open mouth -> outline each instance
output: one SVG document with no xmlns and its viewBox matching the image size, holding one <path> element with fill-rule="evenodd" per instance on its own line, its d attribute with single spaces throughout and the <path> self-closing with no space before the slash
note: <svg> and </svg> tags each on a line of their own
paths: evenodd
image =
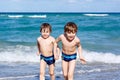
<svg viewBox="0 0 120 80">
<path fill-rule="evenodd" d="M 45 35 L 42 37 L 47 38 L 48 38 L 48 35 Z"/>
<path fill-rule="evenodd" d="M 73 40 L 75 38 L 73 37 L 69 37 L 70 40 Z"/>
</svg>

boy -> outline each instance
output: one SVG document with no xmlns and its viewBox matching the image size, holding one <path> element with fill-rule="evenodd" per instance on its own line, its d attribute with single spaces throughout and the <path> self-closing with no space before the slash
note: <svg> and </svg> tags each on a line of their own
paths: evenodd
<svg viewBox="0 0 120 80">
<path fill-rule="evenodd" d="M 73 76 L 75 67 L 76 60 L 75 60 L 77 56 L 76 49 L 76 47 L 78 47 L 78 51 L 80 59 L 82 63 L 83 64 L 87 63 L 86 62 L 82 56 L 82 51 L 79 38 L 76 36 L 77 30 L 77 26 L 76 24 L 72 22 L 69 22 L 65 25 L 64 30 L 64 34 L 60 35 L 56 40 L 57 44 L 60 40 L 62 43 L 62 67 L 64 78 L 66 80 L 73 80 Z M 54 45 L 56 51 L 57 45 L 58 44 Z M 55 54 L 55 51 L 54 52 Z"/>
<path fill-rule="evenodd" d="M 40 65 L 40 80 L 45 80 L 45 76 L 44 78 L 45 74 L 46 63 L 49 67 L 49 72 L 51 79 L 51 80 L 55 80 L 54 69 L 54 65 L 55 61 L 53 53 L 53 49 L 55 40 L 51 35 L 50 37 L 51 30 L 52 32 L 50 24 L 46 23 L 43 23 L 41 26 L 40 30 L 41 34 L 40 38 L 39 36 L 37 40 L 38 51 L 37 55 L 40 55 L 40 60 L 41 58 Z"/>
</svg>

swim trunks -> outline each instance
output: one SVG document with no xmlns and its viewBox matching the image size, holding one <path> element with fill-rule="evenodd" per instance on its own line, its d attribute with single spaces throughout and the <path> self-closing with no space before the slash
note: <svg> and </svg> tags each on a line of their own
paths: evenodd
<svg viewBox="0 0 120 80">
<path fill-rule="evenodd" d="M 76 59 L 77 55 L 77 53 L 76 53 L 69 55 L 66 54 L 62 52 L 62 60 L 69 62 L 69 61 L 74 60 Z"/>
<path fill-rule="evenodd" d="M 55 62 L 54 55 L 47 57 L 46 57 L 42 55 L 40 55 L 40 59 L 42 59 L 49 65 L 56 63 Z"/>
</svg>

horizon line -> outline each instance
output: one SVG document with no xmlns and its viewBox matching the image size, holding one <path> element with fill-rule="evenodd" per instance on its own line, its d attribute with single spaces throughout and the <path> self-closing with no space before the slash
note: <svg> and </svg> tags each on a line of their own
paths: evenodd
<svg viewBox="0 0 120 80">
<path fill-rule="evenodd" d="M 14 12 L 0 12 L 0 14 L 2 14 L 9 13 L 7 14 L 11 13 L 9 14 L 14 13 L 19 13 L 17 14 L 24 13 L 85 13 L 89 14 L 93 14 L 97 13 L 95 14 L 100 13 L 104 14 L 107 13 L 120 13 L 120 12 L 22 12 L 16 11 Z"/>
</svg>

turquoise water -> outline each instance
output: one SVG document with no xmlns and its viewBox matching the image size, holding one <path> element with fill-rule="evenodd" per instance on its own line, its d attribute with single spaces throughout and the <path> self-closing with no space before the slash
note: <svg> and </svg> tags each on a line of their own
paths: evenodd
<svg viewBox="0 0 120 80">
<path fill-rule="evenodd" d="M 66 22 L 71 21 L 75 22 L 78 26 L 78 31 L 77 36 L 81 39 L 81 43 L 83 47 L 83 49 L 86 49 L 91 51 L 104 52 L 110 52 L 114 54 L 119 54 L 120 52 L 120 44 L 119 46 L 120 40 L 120 35 L 119 37 L 120 31 L 120 14 L 89 14 L 71 13 L 55 13 L 45 13 L 37 14 L 39 13 L 28 14 L 30 13 L 22 14 L 17 14 L 13 13 L 15 14 L 0 14 L 0 42 L 2 45 L 0 46 L 4 46 L 4 44 L 6 44 L 5 47 L 8 44 L 15 45 L 19 44 L 35 46 L 36 44 L 36 39 L 40 34 L 39 29 L 40 25 L 44 22 L 47 22 L 51 24 L 52 25 L 52 29 L 53 31 L 51 35 L 55 37 L 55 38 L 59 36 L 59 35 L 63 33 L 63 28 L 66 23 Z"/>
<path fill-rule="evenodd" d="M 75 22 L 78 26 L 78 29 L 77 36 L 80 38 L 83 49 L 86 53 L 86 51 L 93 52 L 99 54 L 111 54 L 120 55 L 120 35 L 119 37 L 120 31 L 120 16 L 119 12 L 118 14 L 91 14 L 73 13 L 31 13 L 14 13 L 10 14 L 5 13 L 7 14 L 0 14 L 0 55 L 1 53 L 4 57 L 4 53 L 5 51 L 6 55 L 9 53 L 13 54 L 13 53 L 13 51 L 16 52 L 17 50 L 17 53 L 14 53 L 14 55 L 18 56 L 17 55 L 18 53 L 22 54 L 26 54 L 26 56 L 28 56 L 27 54 L 28 52 L 32 54 L 36 52 L 37 51 L 36 46 L 36 40 L 39 35 L 40 37 L 40 31 L 39 33 L 40 26 L 43 22 L 47 22 L 51 24 L 52 26 L 52 31 L 51 35 L 56 38 L 61 34 L 63 33 L 64 26 L 67 22 L 71 21 Z M 12 61 L 11 57 L 8 58 Z M 1 57 L 5 59 L 7 58 L 3 57 Z M 1 60 L 5 61 L 3 59 Z"/>
<path fill-rule="evenodd" d="M 120 73 L 118 70 L 119 70 L 120 65 L 120 14 L 118 13 L 114 14 L 114 13 L 95 14 L 79 13 L 11 13 L 13 14 L 7 13 L 1 13 L 0 16 L 0 61 L 1 65 L 0 70 L 6 74 L 0 74 L 0 76 L 10 75 L 9 72 L 13 72 L 12 71 L 6 72 L 2 71 L 3 65 L 10 67 L 6 65 L 8 65 L 11 63 L 13 64 L 12 66 L 16 69 L 16 65 L 19 66 L 15 63 L 21 62 L 20 70 L 21 70 L 21 66 L 25 63 L 25 65 L 22 69 L 27 66 L 30 70 L 32 65 L 30 65 L 26 63 L 31 63 L 36 65 L 35 68 L 39 70 L 39 65 L 35 64 L 39 62 L 39 57 L 35 55 L 37 51 L 36 40 L 40 35 L 39 28 L 40 30 L 40 25 L 44 22 L 49 22 L 52 26 L 52 31 L 51 35 L 56 38 L 61 34 L 63 33 L 64 26 L 67 22 L 71 21 L 75 22 L 78 26 L 78 30 L 77 35 L 80 38 L 83 50 L 83 54 L 86 59 L 88 63 L 88 65 L 83 66 L 82 70 L 80 70 L 82 73 L 83 77 L 79 78 L 85 80 L 86 80 L 92 79 L 90 80 L 108 80 L 105 78 L 109 76 L 104 76 L 100 79 L 97 78 L 97 75 L 92 75 L 89 76 L 85 79 L 84 75 L 85 76 L 90 73 L 94 73 L 101 74 L 99 73 L 113 74 L 112 70 L 113 70 L 115 74 L 111 80 L 116 80 L 118 79 L 114 79 L 117 73 Z M 82 68 L 77 65 L 77 70 L 76 74 L 80 73 L 78 70 Z M 32 69 L 32 71 L 38 74 L 37 70 Z M 30 74 L 35 75 L 30 72 L 26 72 L 25 74 Z M 17 72 L 15 71 L 14 73 L 12 74 L 16 74 L 16 73 L 20 74 L 20 71 Z M 117 66 L 109 65 L 107 64 L 117 64 Z M 60 72 L 58 71 L 62 69 L 58 66 L 57 71 Z M 61 60 L 60 61 L 59 59 L 57 64 L 59 64 Z M 105 67 L 107 66 L 111 66 L 109 68 Z M 95 77 L 96 76 L 96 78 L 94 79 L 91 77 Z M 30 79 L 33 80 L 38 80 L 36 79 Z M 7 64 L 2 63 L 7 62 Z M 105 72 L 108 71 L 109 73 Z M 102 65 L 102 67 L 99 66 Z M 4 70 L 7 71 L 7 69 Z M 12 69 L 11 67 L 10 70 Z"/>
</svg>

